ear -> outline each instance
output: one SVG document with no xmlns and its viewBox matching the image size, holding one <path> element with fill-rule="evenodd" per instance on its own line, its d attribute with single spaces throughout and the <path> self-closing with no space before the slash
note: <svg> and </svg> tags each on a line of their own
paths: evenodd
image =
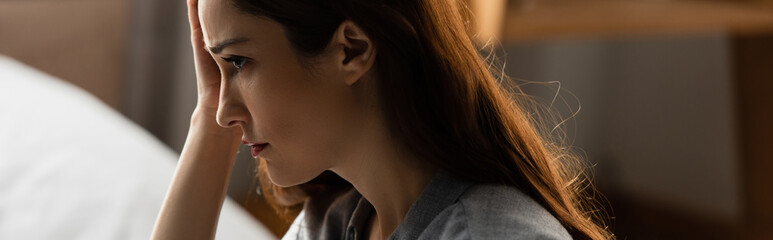
<svg viewBox="0 0 773 240">
<path fill-rule="evenodd" d="M 360 27 L 350 20 L 345 20 L 339 27 L 334 34 L 331 44 L 333 48 L 336 64 L 342 72 L 346 84 L 350 86 L 358 81 L 372 68 L 375 59 L 376 51 L 371 40 Z"/>
</svg>

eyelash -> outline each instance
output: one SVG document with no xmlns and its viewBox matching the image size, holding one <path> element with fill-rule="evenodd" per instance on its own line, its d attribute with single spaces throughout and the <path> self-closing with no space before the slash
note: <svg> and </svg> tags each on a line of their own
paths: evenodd
<svg viewBox="0 0 773 240">
<path fill-rule="evenodd" d="M 226 58 L 221 58 L 225 61 L 229 63 L 232 63 L 234 67 L 237 71 L 240 71 L 244 66 L 247 62 L 247 58 L 238 56 L 233 56 Z"/>
</svg>

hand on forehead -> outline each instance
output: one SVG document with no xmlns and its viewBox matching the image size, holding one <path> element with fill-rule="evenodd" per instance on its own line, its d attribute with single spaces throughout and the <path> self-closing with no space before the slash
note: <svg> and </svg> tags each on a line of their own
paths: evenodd
<svg viewBox="0 0 773 240">
<path fill-rule="evenodd" d="M 201 26 L 205 44 L 209 48 L 227 39 L 236 37 L 234 35 L 240 34 L 239 22 L 244 22 L 245 15 L 240 13 L 228 0 L 199 0 L 198 5 L 198 15 Z"/>
</svg>

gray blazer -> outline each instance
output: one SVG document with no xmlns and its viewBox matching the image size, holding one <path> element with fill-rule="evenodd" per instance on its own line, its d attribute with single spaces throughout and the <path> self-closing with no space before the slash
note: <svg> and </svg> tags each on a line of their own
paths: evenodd
<svg viewBox="0 0 773 240">
<path fill-rule="evenodd" d="M 476 184 L 461 180 L 439 172 L 425 188 L 417 201 L 412 205 L 403 221 L 390 236 L 389 240 L 439 239 L 571 239 L 570 235 L 557 219 L 539 204 L 516 188 L 507 186 Z M 367 221 L 374 210 L 372 205 L 353 189 L 333 199 L 318 201 L 311 199 L 304 206 L 304 210 L 293 223 L 290 229 L 282 239 L 337 239 L 354 240 L 364 239 L 368 236 L 364 231 Z"/>
</svg>

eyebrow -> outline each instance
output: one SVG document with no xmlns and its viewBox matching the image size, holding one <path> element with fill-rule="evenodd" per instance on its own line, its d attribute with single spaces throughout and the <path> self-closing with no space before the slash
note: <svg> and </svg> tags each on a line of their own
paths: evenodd
<svg viewBox="0 0 773 240">
<path fill-rule="evenodd" d="M 212 54 L 217 54 L 227 47 L 232 45 L 248 41 L 250 39 L 244 38 L 231 38 L 233 39 L 228 39 L 219 43 L 214 46 L 209 48 L 210 52 L 214 53 Z"/>
</svg>

